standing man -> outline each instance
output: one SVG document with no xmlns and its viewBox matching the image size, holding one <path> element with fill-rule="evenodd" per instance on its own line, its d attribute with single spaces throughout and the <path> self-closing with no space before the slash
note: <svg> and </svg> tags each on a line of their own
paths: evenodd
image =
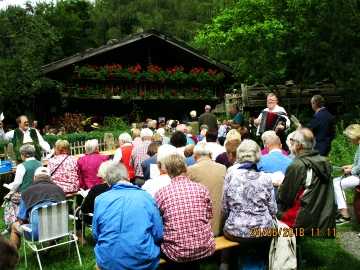
<svg viewBox="0 0 360 270">
<path fill-rule="evenodd" d="M 50 152 L 50 148 L 49 144 L 45 141 L 37 130 L 29 127 L 29 123 L 27 118 L 24 114 L 15 119 L 19 127 L 5 134 L 3 129 L 3 125 L 0 121 L 0 140 L 13 143 L 13 148 L 16 159 L 18 163 L 22 163 L 19 150 L 22 145 L 26 144 L 30 144 L 34 145 L 36 153 L 35 155 L 36 159 L 40 161 L 42 156 L 41 149 L 45 150 L 48 154 Z"/>
<path fill-rule="evenodd" d="M 276 134 L 278 135 L 281 141 L 283 148 L 286 144 L 286 136 L 285 132 L 290 126 L 290 121 L 284 108 L 278 105 L 278 100 L 277 96 L 273 93 L 269 93 L 267 97 L 267 107 L 262 111 L 267 112 L 271 112 L 279 114 L 281 114 L 286 120 L 285 126 L 284 124 L 279 124 L 275 129 Z M 262 113 L 261 112 L 257 119 L 254 120 L 254 124 L 257 126 L 259 131 L 259 126 L 261 122 L 262 117 Z M 258 136 L 258 131 L 257 134 Z"/>
<path fill-rule="evenodd" d="M 320 156 L 328 156 L 331 149 L 331 143 L 335 136 L 335 128 L 334 121 L 332 115 L 328 112 L 324 106 L 324 98 L 319 95 L 314 95 L 311 100 L 311 104 L 312 108 L 315 112 L 315 113 L 311 118 L 310 122 L 307 127 L 312 131 L 314 135 L 316 140 L 316 145 L 315 143 L 314 149 L 319 151 Z M 296 127 L 301 126 L 301 123 L 295 123 Z"/>
<path fill-rule="evenodd" d="M 244 125 L 244 117 L 242 113 L 243 112 L 240 112 L 238 104 L 233 103 L 235 104 L 230 105 L 230 111 L 233 116 L 234 114 L 234 119 L 229 121 L 229 125 L 230 125 L 232 129 L 237 129 Z"/>
<path fill-rule="evenodd" d="M 215 115 L 211 113 L 211 107 L 210 105 L 206 105 L 205 108 L 205 113 L 201 114 L 199 118 L 199 127 L 201 127 L 203 125 L 207 125 L 209 129 L 212 128 L 218 129 L 217 120 L 216 116 Z"/>
<path fill-rule="evenodd" d="M 160 244 L 162 239 L 163 227 L 157 206 L 150 194 L 129 182 L 128 174 L 126 168 L 123 164 L 114 164 L 109 165 L 106 171 L 106 181 L 109 187 L 107 191 L 99 195 L 95 201 L 92 225 L 93 237 L 96 244 L 95 249 L 96 269 L 108 270 L 111 269 L 144 269 L 151 270 L 157 268 L 160 260 Z"/>
<path fill-rule="evenodd" d="M 281 206 L 276 215 L 278 219 L 292 228 L 297 228 L 299 233 L 316 237 L 322 237 L 335 238 L 335 202 L 332 175 L 332 167 L 328 159 L 319 155 L 318 151 L 313 149 L 315 142 L 314 134 L 308 129 L 302 129 L 295 132 L 290 140 L 290 149 L 295 158 L 287 168 L 284 180 L 277 190 L 277 194 Z"/>
</svg>

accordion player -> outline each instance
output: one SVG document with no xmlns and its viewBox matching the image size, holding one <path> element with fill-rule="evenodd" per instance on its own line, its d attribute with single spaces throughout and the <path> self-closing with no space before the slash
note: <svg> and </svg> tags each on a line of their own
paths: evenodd
<svg viewBox="0 0 360 270">
<path fill-rule="evenodd" d="M 263 110 L 260 124 L 258 128 L 258 134 L 260 135 L 267 131 L 271 130 L 275 131 L 277 126 L 282 125 L 286 127 L 287 117 L 286 113 L 282 112 L 274 112 L 264 111 Z"/>
</svg>

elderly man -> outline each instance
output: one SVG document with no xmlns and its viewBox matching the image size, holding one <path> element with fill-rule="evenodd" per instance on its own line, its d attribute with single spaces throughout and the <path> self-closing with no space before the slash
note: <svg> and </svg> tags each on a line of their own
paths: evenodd
<svg viewBox="0 0 360 270">
<path fill-rule="evenodd" d="M 311 118 L 310 122 L 307 127 L 312 131 L 315 137 L 316 141 L 314 148 L 316 150 L 318 150 L 321 156 L 328 156 L 331 149 L 331 143 L 335 136 L 335 128 L 334 121 L 332 115 L 328 112 L 324 106 L 324 98 L 319 95 L 314 95 L 311 100 L 311 104 L 312 108 L 315 112 L 315 113 Z M 297 127 L 301 126 L 301 123 L 294 123 Z"/>
<path fill-rule="evenodd" d="M 30 144 L 34 145 L 36 152 L 36 156 L 35 154 L 36 159 L 40 161 L 42 156 L 41 149 L 45 150 L 48 154 L 50 152 L 50 148 L 49 144 L 45 141 L 37 130 L 29 127 L 29 123 L 27 117 L 24 115 L 22 115 L 18 117 L 17 116 L 16 121 L 19 127 L 10 131 L 5 134 L 3 128 L 2 122 L 0 122 L 0 140 L 13 143 L 13 148 L 16 159 L 18 163 L 21 163 L 21 158 L 19 152 L 20 147 L 25 144 Z"/>
<path fill-rule="evenodd" d="M 170 145 L 161 145 L 158 149 L 156 158 L 157 166 L 160 172 L 160 175 L 154 178 L 147 180 L 143 186 L 142 187 L 144 190 L 151 194 L 152 197 L 154 197 L 155 193 L 160 189 L 166 186 L 171 183 L 171 180 L 165 168 L 165 160 L 168 156 L 179 153 L 178 152 L 177 150 L 174 146 Z"/>
<path fill-rule="evenodd" d="M 211 107 L 210 105 L 206 105 L 205 108 L 205 113 L 201 114 L 199 118 L 199 127 L 201 127 L 203 125 L 207 125 L 209 129 L 210 128 L 213 128 L 217 130 L 218 128 L 217 123 L 217 119 L 215 115 L 211 113 Z M 200 130 L 201 132 L 201 129 Z"/>
<path fill-rule="evenodd" d="M 32 220 L 30 216 L 32 209 L 52 204 L 53 203 L 62 201 L 66 199 L 65 192 L 61 188 L 51 181 L 50 176 L 50 171 L 45 167 L 40 167 L 35 171 L 34 178 L 34 183 L 26 190 L 22 194 L 22 196 L 19 209 L 18 220 L 17 222 L 13 223 L 10 237 L 10 241 L 16 245 L 19 250 L 21 242 L 21 235 L 23 230 L 19 225 L 25 224 L 34 231 L 35 241 L 38 237 L 37 211 L 34 211 L 33 224 L 29 223 L 29 220 Z M 48 249 L 43 251 L 44 255 L 48 254 L 50 250 Z M 25 235 L 30 238 L 31 234 L 25 231 Z"/>
<path fill-rule="evenodd" d="M 139 186 L 140 188 L 144 183 L 144 177 L 142 167 L 141 165 L 143 161 L 150 157 L 147 153 L 149 145 L 152 143 L 151 140 L 153 133 L 149 128 L 143 128 L 141 131 L 140 136 L 143 142 L 143 143 L 134 147 L 130 158 L 130 166 L 134 167 L 135 179 L 135 184 Z"/>
<path fill-rule="evenodd" d="M 287 145 L 286 144 L 286 137 L 285 130 L 287 130 L 290 126 L 290 121 L 284 108 L 278 105 L 278 100 L 277 96 L 273 93 L 270 93 L 267 97 L 267 107 L 262 111 L 267 112 L 271 112 L 279 114 L 283 116 L 286 120 L 286 121 L 285 125 L 281 124 L 278 125 L 275 129 L 275 130 L 281 141 L 283 146 Z M 254 124 L 258 126 L 260 125 L 262 117 L 262 112 L 258 117 L 258 118 L 254 120 Z"/>
<path fill-rule="evenodd" d="M 163 227 L 157 206 L 150 194 L 129 182 L 127 170 L 123 164 L 110 164 L 106 171 L 106 181 L 109 187 L 107 191 L 96 198 L 92 226 L 94 240 L 96 244 L 94 251 L 97 266 L 102 270 L 115 269 L 157 269 L 160 258 L 160 244 L 162 239 Z"/>
<path fill-rule="evenodd" d="M 287 169 L 284 180 L 277 190 L 277 194 L 281 206 L 277 214 L 277 218 L 290 227 L 297 229 L 297 235 L 308 235 L 318 237 L 324 237 L 335 238 L 335 205 L 333 183 L 331 174 L 333 169 L 327 158 L 320 156 L 318 151 L 313 149 L 315 142 L 314 134 L 308 129 L 304 129 L 294 132 L 291 142 L 291 151 L 296 157 Z"/>
<path fill-rule="evenodd" d="M 233 120 L 229 120 L 228 122 L 232 129 L 237 129 L 243 126 L 244 124 L 244 117 L 242 113 L 239 109 L 239 108 L 238 104 L 234 104 L 230 105 L 230 111 L 233 116 L 234 114 L 234 116 Z"/>
<path fill-rule="evenodd" d="M 192 182 L 186 175 L 186 167 L 185 158 L 179 154 L 175 154 L 168 157 L 165 161 L 165 167 L 171 179 L 171 183 L 159 190 L 155 194 L 155 200 L 157 204 L 164 223 L 164 239 L 161 245 L 162 256 L 167 260 L 166 269 L 200 269 L 201 259 L 211 256 L 215 251 L 215 243 L 210 221 L 213 217 L 211 200 L 210 195 L 206 187 L 198 183 Z"/>
<path fill-rule="evenodd" d="M 208 190 L 210 194 L 211 199 L 213 203 L 213 215 L 214 217 L 211 222 L 213 234 L 218 235 L 222 232 L 222 228 L 224 224 L 221 224 L 222 219 L 221 208 L 222 189 L 226 173 L 226 167 L 221 164 L 213 162 L 211 158 L 212 154 L 211 154 L 209 146 L 206 144 L 197 144 L 194 149 L 194 157 L 197 163 L 188 168 L 187 176 L 193 181 L 204 185 Z"/>
</svg>

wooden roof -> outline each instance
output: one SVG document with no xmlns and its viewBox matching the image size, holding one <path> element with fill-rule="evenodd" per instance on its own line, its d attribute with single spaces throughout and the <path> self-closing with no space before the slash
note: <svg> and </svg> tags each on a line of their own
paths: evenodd
<svg viewBox="0 0 360 270">
<path fill-rule="evenodd" d="M 95 62 L 99 65 L 118 62 L 123 65 L 132 65 L 139 63 L 145 66 L 151 64 L 158 65 L 164 67 L 171 67 L 175 65 L 182 65 L 186 68 L 190 69 L 194 66 L 200 67 L 201 66 L 207 67 L 222 68 L 229 78 L 234 72 L 232 68 L 216 60 L 210 58 L 201 52 L 187 45 L 161 33 L 156 30 L 149 30 L 132 35 L 120 40 L 111 40 L 105 45 L 95 48 L 89 49 L 86 51 L 43 66 L 41 70 L 45 74 L 55 72 L 60 69 L 68 67 L 73 64 L 80 65 L 91 64 Z"/>
</svg>

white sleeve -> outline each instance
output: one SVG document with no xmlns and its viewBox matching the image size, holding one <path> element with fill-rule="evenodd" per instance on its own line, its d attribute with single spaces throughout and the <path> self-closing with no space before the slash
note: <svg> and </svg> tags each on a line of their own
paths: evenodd
<svg viewBox="0 0 360 270">
<path fill-rule="evenodd" d="M 12 141 L 14 134 L 14 130 L 8 131 L 10 132 L 5 133 L 3 129 L 0 129 L 0 139 L 1 141 L 10 142 Z"/>
<path fill-rule="evenodd" d="M 22 183 L 24 175 L 25 175 L 25 167 L 21 164 L 20 163 L 17 167 L 15 177 L 13 184 L 13 191 L 16 192 L 19 188 Z"/>
<path fill-rule="evenodd" d="M 35 128 L 35 130 L 37 134 L 38 139 L 40 147 L 47 152 L 51 150 L 49 144 L 45 141 L 44 140 L 38 131 Z"/>
<path fill-rule="evenodd" d="M 120 161 L 122 157 L 122 151 L 120 146 L 118 149 L 116 149 L 113 159 L 113 162 L 116 163 L 120 163 Z"/>
</svg>

